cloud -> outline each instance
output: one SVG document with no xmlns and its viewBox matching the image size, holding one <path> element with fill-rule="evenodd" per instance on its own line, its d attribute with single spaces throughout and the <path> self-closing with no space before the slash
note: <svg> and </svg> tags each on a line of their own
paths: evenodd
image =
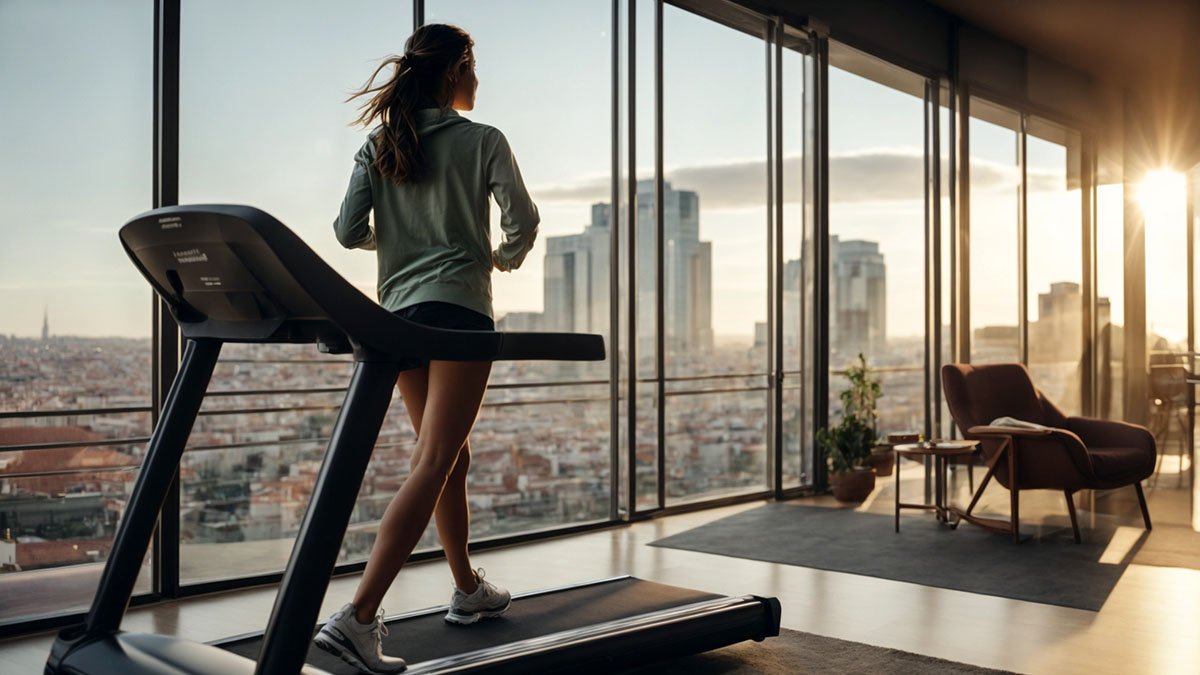
<svg viewBox="0 0 1200 675">
<path fill-rule="evenodd" d="M 878 149 L 837 154 L 829 159 L 831 201 L 841 203 L 904 201 L 923 200 L 924 155 L 917 149 Z M 709 208 L 741 208 L 765 204 L 767 182 L 765 161 L 749 161 L 678 167 L 666 171 L 665 178 L 675 189 L 696 191 L 700 196 L 702 205 Z M 611 186 L 609 176 L 594 176 L 568 184 L 544 186 L 531 190 L 536 201 L 606 202 L 610 200 Z M 999 192 L 1017 188 L 1018 167 L 976 158 L 971 161 L 971 187 L 976 192 Z M 784 157 L 784 202 L 797 203 L 802 197 L 803 159 L 798 156 Z M 1030 168 L 1028 174 L 1030 191 L 1061 190 L 1064 184 L 1063 172 Z"/>
</svg>

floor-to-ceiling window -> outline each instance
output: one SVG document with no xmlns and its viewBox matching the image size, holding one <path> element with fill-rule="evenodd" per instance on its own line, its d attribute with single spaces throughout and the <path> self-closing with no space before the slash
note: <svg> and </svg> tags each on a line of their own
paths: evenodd
<svg viewBox="0 0 1200 675">
<path fill-rule="evenodd" d="M 1081 141 L 1077 132 L 1030 115 L 1027 119 L 1026 148 L 1026 212 L 1028 368 L 1035 383 L 1045 395 L 1066 413 L 1076 415 L 1082 412 L 1082 371 L 1090 366 L 1083 361 L 1083 327 L 1082 260 Z M 1101 298 L 1100 304 L 1106 315 L 1098 318 L 1107 323 L 1106 298 Z"/>
<path fill-rule="evenodd" d="M 1124 351 L 1123 329 L 1125 322 L 1125 288 L 1124 187 L 1119 175 L 1119 166 L 1110 157 L 1101 156 L 1097 164 L 1095 198 L 1095 266 L 1097 302 L 1095 313 L 1095 348 L 1096 362 L 1094 414 L 1100 417 L 1118 419 L 1124 417 Z"/>
<path fill-rule="evenodd" d="M 87 608 L 91 600 L 151 428 L 151 293 L 123 251 L 116 233 L 123 223 L 151 206 L 152 47 L 153 7 L 149 2 L 117 1 L 106 3 L 0 3 L 0 176 L 0 474 L 0 619 L 0 623 Z M 135 592 L 149 591 L 148 565 Z"/>
<path fill-rule="evenodd" d="M 361 2 L 355 11 L 292 4 L 184 3 L 181 53 L 181 201 L 240 201 L 263 207 L 294 229 L 345 276 L 373 298 L 375 259 L 370 252 L 343 250 L 332 237 L 331 223 L 343 195 L 352 159 L 367 133 L 351 126 L 358 102 L 345 102 L 348 93 L 362 86 L 383 56 L 402 52 L 412 19 L 412 3 Z M 479 85 L 475 110 L 461 115 L 498 128 L 507 136 L 542 217 L 537 244 L 519 271 L 492 275 L 496 317 L 502 330 L 558 330 L 607 334 L 609 319 L 609 109 L 611 41 L 607 34 L 609 6 L 594 2 L 585 12 L 550 2 L 503 8 L 491 2 L 426 2 L 426 21 L 455 23 L 473 36 Z M 229 349 L 213 380 L 227 390 L 320 389 L 325 391 L 229 397 L 220 406 L 231 414 L 202 416 L 184 476 L 183 530 L 196 555 L 184 556 L 186 581 L 277 570 L 283 566 L 307 502 L 307 488 L 317 470 L 350 371 L 347 361 L 323 360 L 311 347 Z M 470 478 L 473 537 L 480 538 L 608 517 L 610 430 L 607 365 L 506 362 L 495 365 L 490 392 L 472 438 L 475 467 Z M 365 559 L 381 514 L 407 473 L 414 434 L 398 398 L 381 432 L 343 548 L 342 562 Z M 253 569 L 213 568 L 218 555 L 232 548 L 260 553 L 243 557 Z M 438 545 L 431 526 L 420 546 Z M 498 239 L 499 212 L 493 205 L 493 239 Z M 233 413 L 246 407 L 273 409 L 265 413 Z M 545 30 L 549 26 L 578 25 L 579 31 Z"/>
<path fill-rule="evenodd" d="M 840 410 L 839 394 L 847 387 L 842 372 L 862 355 L 878 373 L 883 394 L 878 407 L 880 433 L 925 430 L 924 368 L 926 325 L 925 278 L 925 79 L 845 46 L 831 42 L 829 77 L 829 326 L 830 410 Z"/>
<path fill-rule="evenodd" d="M 812 176 L 812 77 L 813 71 L 812 42 L 807 36 L 786 29 L 781 36 L 780 82 L 782 118 L 779 123 L 781 162 L 781 197 L 783 222 L 778 287 L 781 294 L 779 320 L 783 370 L 780 421 L 782 487 L 789 488 L 810 484 L 812 480 L 813 445 L 812 438 L 812 334 L 814 323 L 810 314 L 813 303 L 813 271 L 812 256 L 814 229 L 811 185 L 805 181 Z"/>
<path fill-rule="evenodd" d="M 493 274 L 493 297 L 499 330 L 599 333 L 610 343 L 610 257 L 614 211 L 612 204 L 612 65 L 611 6 L 608 2 L 564 3 L 548 0 L 504 4 L 484 0 L 426 0 L 425 22 L 459 25 L 474 38 L 478 87 L 475 109 L 462 115 L 500 129 L 508 139 L 541 217 L 537 242 L 518 271 Z M 610 510 L 611 429 L 609 363 L 498 362 L 493 369 L 490 390 L 472 436 L 472 450 L 477 459 L 470 478 L 473 536 L 494 536 L 608 518 Z M 492 240 L 499 241 L 499 209 L 492 207 Z"/>
<path fill-rule="evenodd" d="M 1021 361 L 1020 344 L 1018 233 L 1020 175 L 1018 157 L 1020 120 L 1018 113 L 978 98 L 971 98 L 969 108 L 969 184 L 970 198 L 969 225 L 970 361 L 976 363 Z"/>
<path fill-rule="evenodd" d="M 663 103 L 664 174 L 661 195 L 662 318 L 666 389 L 665 420 L 667 504 L 748 490 L 763 490 L 767 484 L 767 318 L 768 248 L 766 139 L 767 134 L 765 41 L 668 5 L 664 12 Z M 639 240 L 655 236 L 654 219 L 638 219 Z M 653 181 L 639 182 L 639 202 L 654 200 Z M 639 331 L 653 327 L 640 322 Z"/>
<path fill-rule="evenodd" d="M 1141 213 L 1145 237 L 1145 297 L 1147 362 L 1143 364 L 1126 364 L 1128 368 L 1146 368 L 1148 426 L 1156 438 L 1159 454 L 1154 481 L 1156 486 L 1159 473 L 1179 474 L 1177 483 L 1181 483 L 1191 445 L 1189 424 L 1190 386 L 1187 381 L 1192 364 L 1188 320 L 1188 304 L 1194 301 L 1187 283 L 1190 265 L 1186 177 L 1181 173 L 1166 169 L 1156 169 L 1146 173 L 1138 186 L 1137 207 Z"/>
<path fill-rule="evenodd" d="M 343 250 L 332 235 L 332 222 L 345 191 L 354 155 L 366 133 L 351 126 L 357 105 L 345 102 L 349 92 L 361 87 L 384 55 L 401 52 L 412 22 L 412 3 L 356 2 L 352 8 L 279 2 L 187 1 L 181 3 L 179 191 L 180 203 L 246 203 L 266 210 L 296 232 L 326 260 L 365 293 L 374 298 L 375 260 L 371 252 Z M 183 584 L 279 571 L 284 567 L 307 504 L 352 369 L 349 359 L 324 357 L 311 345 L 226 345 L 214 374 L 208 395 L 181 465 L 180 578 Z M 407 469 L 407 453 L 413 437 L 401 405 L 395 405 L 385 424 L 344 542 L 340 562 L 366 559 L 375 524 Z"/>
</svg>

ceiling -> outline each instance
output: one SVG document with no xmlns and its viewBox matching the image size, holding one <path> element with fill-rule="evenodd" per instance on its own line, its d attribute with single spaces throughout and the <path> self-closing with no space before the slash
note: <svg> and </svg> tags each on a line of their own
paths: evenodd
<svg viewBox="0 0 1200 675">
<path fill-rule="evenodd" d="M 1129 86 L 1139 86 L 1148 82 L 1200 82 L 1200 0 L 926 0 L 931 4 L 1018 45 L 1093 75 L 1098 79 Z"/>
</svg>

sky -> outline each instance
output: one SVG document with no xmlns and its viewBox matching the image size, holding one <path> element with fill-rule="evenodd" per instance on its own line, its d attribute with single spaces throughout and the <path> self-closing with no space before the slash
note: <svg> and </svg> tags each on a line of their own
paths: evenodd
<svg viewBox="0 0 1200 675">
<path fill-rule="evenodd" d="M 54 334 L 148 336 L 151 300 L 149 288 L 125 258 L 115 235 L 120 225 L 151 205 L 152 3 L 140 0 L 99 3 L 0 1 L 0 90 L 8 103 L 0 109 L 0 334 L 37 335 L 47 308 Z M 375 263 L 371 254 L 340 249 L 330 227 L 364 131 L 349 126 L 356 112 L 345 96 L 363 83 L 380 57 L 401 51 L 412 24 L 408 2 L 184 1 L 181 38 L 180 201 L 246 203 L 265 209 L 293 228 L 341 273 L 373 297 Z M 477 108 L 465 116 L 505 131 L 543 218 L 540 241 L 520 271 L 493 275 L 496 311 L 541 310 L 545 237 L 579 232 L 588 223 L 590 203 L 609 200 L 610 130 L 610 5 L 606 2 L 429 0 L 426 20 L 458 23 L 475 37 L 479 86 Z M 667 181 L 700 194 L 702 239 L 712 241 L 715 333 L 748 336 L 766 316 L 765 103 L 764 45 L 757 39 L 668 6 L 665 15 L 664 161 Z M 888 328 L 893 336 L 922 332 L 922 101 L 836 68 L 830 74 L 831 229 L 835 235 L 879 241 L 888 267 Z M 992 134 L 972 131 L 973 238 L 996 240 L 978 249 L 974 324 L 1016 322 L 1015 231 L 1014 140 L 997 126 Z M 1030 208 L 1045 224 L 1030 245 L 1032 302 L 1053 281 L 1078 279 L 1078 228 L 1069 228 L 1071 202 L 1053 146 L 1038 162 L 1030 145 Z M 638 167 L 648 177 L 653 164 L 651 32 L 639 33 Z M 785 176 L 799 176 L 802 83 L 797 55 L 785 60 Z M 800 231 L 800 189 L 785 189 L 785 228 Z M 643 3 L 639 26 L 651 27 L 650 3 Z"/>
</svg>

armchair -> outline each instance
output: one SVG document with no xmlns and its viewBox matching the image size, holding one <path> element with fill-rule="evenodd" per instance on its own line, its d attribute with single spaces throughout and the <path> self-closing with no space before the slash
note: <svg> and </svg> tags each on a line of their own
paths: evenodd
<svg viewBox="0 0 1200 675">
<path fill-rule="evenodd" d="M 1081 540 L 1072 494 L 1082 489 L 1109 489 L 1134 484 L 1146 527 L 1152 529 L 1141 481 L 1153 474 L 1157 452 L 1154 437 L 1143 427 L 1122 422 L 1066 416 L 1036 389 L 1022 364 L 995 364 L 991 365 L 949 364 L 942 367 L 942 382 L 949 410 L 964 438 L 978 440 L 988 469 L 966 510 L 953 509 L 961 519 L 995 531 L 1011 533 L 1014 543 L 1019 543 L 1019 492 L 1030 489 L 1052 489 L 1064 492 L 1076 543 Z M 971 515 L 983 492 L 992 477 L 1010 491 L 1010 521 L 1006 522 Z M 993 420 L 1004 415 L 1043 425 L 1049 429 L 1031 429 L 987 426 Z"/>
</svg>

